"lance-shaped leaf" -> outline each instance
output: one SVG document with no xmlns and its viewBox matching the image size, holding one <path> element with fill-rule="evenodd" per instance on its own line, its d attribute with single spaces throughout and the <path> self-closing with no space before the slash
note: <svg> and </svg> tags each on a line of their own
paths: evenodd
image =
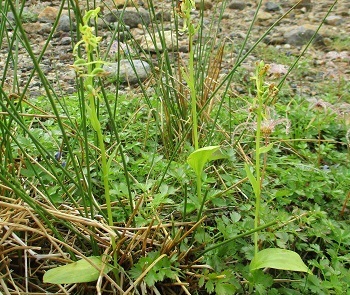
<svg viewBox="0 0 350 295">
<path fill-rule="evenodd" d="M 102 273 L 105 274 L 112 270 L 112 266 L 103 262 L 101 256 L 92 256 L 85 259 L 79 260 L 79 261 L 62 266 L 49 270 L 44 274 L 43 279 L 44 283 L 59 284 L 63 284 L 82 283 L 97 281 L 102 269 Z"/>
<path fill-rule="evenodd" d="M 257 253 L 251 262 L 250 267 L 251 271 L 258 269 L 265 268 L 270 268 L 284 270 L 303 272 L 312 273 L 304 263 L 301 258 L 296 252 L 284 249 L 276 248 L 267 248 Z"/>
</svg>

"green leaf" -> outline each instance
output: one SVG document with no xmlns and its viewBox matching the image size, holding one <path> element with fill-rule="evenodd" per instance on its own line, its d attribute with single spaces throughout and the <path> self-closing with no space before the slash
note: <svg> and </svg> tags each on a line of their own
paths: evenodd
<svg viewBox="0 0 350 295">
<path fill-rule="evenodd" d="M 66 284 L 79 283 L 92 282 L 97 280 L 99 276 L 102 268 L 104 274 L 108 273 L 112 268 L 112 266 L 103 262 L 101 256 L 91 256 L 76 262 L 48 270 L 43 277 L 43 283 L 60 284 Z"/>
<path fill-rule="evenodd" d="M 219 150 L 220 146 L 207 146 L 209 147 L 204 147 L 199 149 L 195 151 L 190 154 L 187 160 L 187 162 L 195 172 L 197 176 L 200 176 L 203 170 L 204 166 L 208 161 L 213 160 L 219 159 L 219 155 L 215 154 L 215 152 Z"/>
<path fill-rule="evenodd" d="M 258 194 L 258 184 L 259 186 L 258 182 L 251 171 L 249 166 L 246 162 L 245 165 L 245 170 L 248 178 L 253 188 L 255 195 L 256 197 Z"/>
<path fill-rule="evenodd" d="M 267 153 L 268 152 L 272 149 L 273 145 L 273 143 L 268 144 L 267 146 L 263 146 L 259 148 L 259 154 Z"/>
<path fill-rule="evenodd" d="M 232 284 L 226 283 L 218 283 L 215 289 L 216 294 L 219 295 L 228 295 L 235 294 L 236 288 Z"/>
<path fill-rule="evenodd" d="M 257 253 L 251 262 L 250 267 L 251 271 L 258 269 L 265 268 L 271 268 L 275 269 L 295 271 L 311 273 L 311 272 L 308 268 L 304 263 L 301 258 L 296 252 L 284 249 L 276 248 L 269 248 L 261 251 Z"/>
</svg>

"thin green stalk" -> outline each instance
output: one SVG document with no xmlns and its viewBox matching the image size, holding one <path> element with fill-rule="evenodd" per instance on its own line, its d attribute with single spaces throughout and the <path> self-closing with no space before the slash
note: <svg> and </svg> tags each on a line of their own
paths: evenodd
<svg viewBox="0 0 350 295">
<path fill-rule="evenodd" d="M 200 253 L 200 257 L 201 256 L 208 252 L 218 248 L 227 244 L 239 238 L 245 237 L 264 229 L 274 225 L 278 223 L 277 219 L 268 223 L 255 228 L 249 231 L 242 233 L 231 238 L 220 243 L 218 243 L 213 246 L 206 249 L 202 252 Z"/>
<path fill-rule="evenodd" d="M 198 140 L 198 124 L 197 103 L 197 96 L 195 84 L 194 79 L 195 81 L 194 68 L 194 60 L 193 39 L 193 32 L 194 28 L 192 23 L 189 24 L 190 29 L 189 36 L 189 77 L 188 82 L 190 90 L 191 103 L 192 119 L 192 124 L 193 140 L 195 149 L 196 151 L 199 147 Z"/>
<path fill-rule="evenodd" d="M 74 64 L 79 73 L 85 66 L 86 71 L 84 85 L 84 87 L 87 92 L 87 96 L 89 104 L 87 106 L 87 116 L 90 120 L 91 125 L 97 136 L 97 140 L 100 151 L 101 159 L 101 171 L 102 175 L 101 177 L 104 189 L 104 194 L 107 211 L 108 225 L 113 226 L 113 218 L 112 209 L 108 175 L 109 177 L 109 167 L 107 159 L 106 151 L 101 124 L 98 117 L 98 102 L 100 97 L 94 86 L 94 79 L 98 77 L 104 71 L 101 67 L 102 62 L 99 58 L 97 50 L 98 45 L 101 39 L 92 33 L 92 29 L 89 24 L 91 18 L 97 18 L 100 8 L 95 8 L 97 9 L 88 11 L 83 18 L 83 25 L 80 26 L 81 33 L 83 36 L 82 40 L 77 43 L 74 49 L 75 53 L 81 44 L 85 45 L 87 60 L 78 58 Z M 115 276 L 117 279 L 117 271 L 118 267 L 116 247 L 116 241 L 114 236 L 111 236 L 111 243 L 113 251 L 113 260 L 115 268 Z"/>
<path fill-rule="evenodd" d="M 255 155 L 256 159 L 255 164 L 255 169 L 257 184 L 255 192 L 255 200 L 256 198 L 255 206 L 255 210 L 254 229 L 258 228 L 260 221 L 260 214 L 261 192 L 260 157 L 261 128 L 263 105 L 263 98 L 262 100 L 263 92 L 263 85 L 262 70 L 263 64 L 262 62 L 257 66 L 256 75 L 256 90 L 257 88 L 256 105 L 257 106 L 256 113 L 257 117 L 256 124 L 256 135 L 255 150 L 256 148 Z M 255 256 L 258 252 L 258 230 L 254 234 L 254 244 Z"/>
<path fill-rule="evenodd" d="M 191 12 L 195 7 L 195 2 L 192 0 L 184 0 L 180 5 L 179 11 L 179 15 L 184 19 L 184 24 L 183 31 L 188 31 L 189 41 L 189 58 L 188 73 L 185 73 L 185 79 L 187 83 L 190 90 L 191 112 L 192 134 L 193 138 L 192 139 L 196 151 L 199 147 L 198 140 L 198 124 L 197 101 L 197 96 L 195 83 L 194 60 L 193 37 L 197 30 L 195 27 L 191 18 Z"/>
<path fill-rule="evenodd" d="M 13 84 L 12 89 L 13 93 L 16 93 L 16 86 L 18 81 L 17 80 L 18 61 L 19 43 L 19 38 L 17 34 L 15 36 L 15 46 L 14 63 L 14 67 L 13 80 Z M 19 10 L 19 1 L 17 0 L 15 2 L 15 6 L 18 13 Z"/>
</svg>

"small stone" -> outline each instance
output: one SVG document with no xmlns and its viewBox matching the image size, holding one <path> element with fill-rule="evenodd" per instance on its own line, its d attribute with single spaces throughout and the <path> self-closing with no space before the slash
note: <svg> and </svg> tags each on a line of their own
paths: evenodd
<svg viewBox="0 0 350 295">
<path fill-rule="evenodd" d="M 310 11 L 311 10 L 313 5 L 312 6 L 311 0 L 304 0 L 300 1 L 298 0 L 294 0 L 294 3 L 300 2 L 296 7 L 296 9 L 303 9 L 303 7 L 306 11 Z"/>
<path fill-rule="evenodd" d="M 125 83 L 136 84 L 140 81 L 144 81 L 148 78 L 151 72 L 151 67 L 147 62 L 140 60 L 133 60 L 123 59 L 118 62 L 114 63 L 110 63 L 103 66 L 103 69 L 109 73 L 108 78 L 111 82 L 115 82 L 119 80 L 121 83 Z"/>
<path fill-rule="evenodd" d="M 336 26 L 340 25 L 343 21 L 343 18 L 339 16 L 328 16 L 325 21 L 325 22 L 327 25 Z"/>
<path fill-rule="evenodd" d="M 150 52 L 163 51 L 165 48 L 163 48 L 163 43 L 164 43 L 166 47 L 166 49 L 171 50 L 175 49 L 176 44 L 175 40 L 175 36 L 174 36 L 172 31 L 165 31 L 161 34 L 162 40 L 157 33 L 154 37 L 149 34 L 147 34 L 141 37 L 140 47 L 146 51 Z"/>
<path fill-rule="evenodd" d="M 211 1 L 206 0 L 202 1 L 204 0 L 196 0 L 195 3 L 195 5 L 196 9 L 200 10 L 200 9 L 204 10 L 208 10 L 212 8 L 213 7 L 213 3 L 212 5 Z"/>
<path fill-rule="evenodd" d="M 73 59 L 73 57 L 71 53 L 64 53 L 66 52 L 59 54 L 59 60 L 62 61 L 69 61 Z"/>
<path fill-rule="evenodd" d="M 263 11 L 259 11 L 256 19 L 258 24 L 263 25 L 270 25 L 273 20 L 273 15 L 271 13 Z"/>
<path fill-rule="evenodd" d="M 27 23 L 24 27 L 25 32 L 29 34 L 39 34 L 41 35 L 50 33 L 52 28 L 51 24 L 47 23 L 42 23 L 37 22 L 33 23 Z"/>
<path fill-rule="evenodd" d="M 269 12 L 273 12 L 281 10 L 280 9 L 280 5 L 277 4 L 273 2 L 267 2 L 265 5 L 265 11 Z"/>
<path fill-rule="evenodd" d="M 311 10 L 312 9 L 312 5 L 311 0 L 301 0 L 303 1 L 297 0 L 292 0 L 294 1 L 288 0 L 280 0 L 280 3 L 283 8 L 287 8 L 288 9 L 290 8 L 299 2 L 301 2 L 294 8 L 298 9 L 302 9 L 300 8 L 306 7 L 307 10 Z"/>
<path fill-rule="evenodd" d="M 72 40 L 72 38 L 67 36 L 68 37 L 63 37 L 60 42 L 62 46 L 63 45 L 67 45 L 71 44 Z"/>
<path fill-rule="evenodd" d="M 47 7 L 46 7 L 40 12 L 38 16 L 38 20 L 39 22 L 50 23 L 54 23 L 58 15 L 59 9 L 54 7 L 49 6 Z"/>
<path fill-rule="evenodd" d="M 140 24 L 147 26 L 150 22 L 150 17 L 149 12 L 143 9 L 136 10 L 132 10 L 128 9 L 130 10 L 115 10 L 105 15 L 104 20 L 108 23 L 112 23 L 119 22 L 122 17 L 122 19 L 123 23 L 131 28 L 136 28 Z"/>
<path fill-rule="evenodd" d="M 293 46 L 302 46 L 308 43 L 312 36 L 314 35 L 315 31 L 310 29 L 306 29 L 305 27 L 301 26 L 300 26 L 288 31 L 284 34 L 285 42 Z M 321 35 L 317 34 L 314 40 L 314 43 L 319 45 L 323 44 L 323 39 Z"/>
<path fill-rule="evenodd" d="M 156 12 L 155 19 L 158 20 L 165 22 L 171 21 L 171 12 L 167 11 L 163 11 L 163 10 L 161 11 L 157 13 Z"/>
<path fill-rule="evenodd" d="M 68 86 L 67 90 L 66 90 L 68 94 L 72 94 L 76 92 L 75 88 L 71 86 Z"/>
<path fill-rule="evenodd" d="M 56 27 L 57 32 L 61 31 L 64 32 L 70 32 L 72 28 L 74 31 L 76 28 L 76 24 L 72 22 L 68 15 L 62 15 L 60 18 L 57 28 Z"/>
<path fill-rule="evenodd" d="M 232 1 L 232 2 L 228 4 L 228 8 L 238 10 L 244 10 L 246 6 L 246 2 L 242 1 Z"/>
<path fill-rule="evenodd" d="M 123 8 L 124 6 L 129 7 L 134 6 L 138 6 L 138 1 L 124 0 L 115 0 L 113 1 L 117 8 Z"/>
<path fill-rule="evenodd" d="M 24 7 L 22 13 L 20 17 L 22 22 L 23 23 L 29 23 L 36 22 L 38 19 L 38 14 L 33 12 L 26 7 Z M 15 21 L 14 20 L 14 16 L 12 12 L 8 12 L 7 17 L 7 19 L 11 22 Z"/>
</svg>

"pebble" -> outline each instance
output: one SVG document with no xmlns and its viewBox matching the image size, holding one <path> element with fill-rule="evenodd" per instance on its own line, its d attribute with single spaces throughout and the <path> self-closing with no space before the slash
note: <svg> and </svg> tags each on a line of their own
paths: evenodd
<svg viewBox="0 0 350 295">
<path fill-rule="evenodd" d="M 207 0 L 195 0 L 195 5 L 196 9 L 200 10 L 200 9 L 204 10 L 208 10 L 212 8 L 213 6 L 212 2 Z"/>
<path fill-rule="evenodd" d="M 275 20 L 273 19 L 275 19 L 271 13 L 264 11 L 262 11 L 262 10 L 258 12 L 257 18 L 256 20 L 258 24 L 268 26 L 272 24 Z"/>
<path fill-rule="evenodd" d="M 327 25 L 336 26 L 340 25 L 344 20 L 342 17 L 334 15 L 334 16 L 331 15 L 326 18 L 325 22 Z"/>
<path fill-rule="evenodd" d="M 284 34 L 285 42 L 285 43 L 289 44 L 293 46 L 302 46 L 308 43 L 311 38 L 314 34 L 316 32 L 311 29 L 308 29 L 303 26 L 299 26 L 297 27 L 292 29 Z M 323 43 L 321 35 L 317 34 L 315 38 L 314 43 L 318 44 L 322 44 Z"/>
<path fill-rule="evenodd" d="M 38 16 L 38 20 L 39 22 L 50 23 L 54 23 L 58 15 L 59 9 L 55 7 L 47 6 L 40 12 Z"/>
<path fill-rule="evenodd" d="M 265 11 L 268 12 L 275 12 L 280 10 L 281 9 L 280 5 L 274 2 L 267 2 L 265 5 Z"/>
<path fill-rule="evenodd" d="M 63 37 L 60 42 L 62 46 L 63 45 L 67 45 L 71 44 L 72 40 L 72 38 L 70 37 Z"/>
<path fill-rule="evenodd" d="M 229 3 L 227 7 L 231 9 L 240 10 L 244 10 L 246 6 L 246 2 L 244 1 L 233 1 Z"/>
<path fill-rule="evenodd" d="M 137 84 L 139 80 L 142 81 L 146 80 L 150 76 L 151 72 L 151 67 L 147 62 L 137 59 L 133 60 L 123 59 L 118 62 L 113 63 L 109 63 L 103 66 L 103 69 L 109 73 L 108 78 L 111 82 L 115 82 L 119 80 L 122 84 L 123 83 Z"/>
<path fill-rule="evenodd" d="M 141 37 L 140 47 L 144 50 L 148 52 L 152 52 L 163 51 L 165 50 L 163 49 L 174 50 L 176 45 L 175 38 L 175 34 L 171 31 L 166 31 L 164 32 L 163 32 L 161 38 L 157 33 L 155 36 L 151 35 L 148 33 Z M 166 48 L 162 48 L 164 43 Z"/>
<path fill-rule="evenodd" d="M 70 21 L 70 19 L 68 15 L 62 15 L 60 18 L 59 22 L 57 26 L 56 31 L 69 32 L 70 32 L 71 28 L 74 30 L 76 29 L 76 25 L 75 23 Z"/>
<path fill-rule="evenodd" d="M 150 17 L 149 12 L 143 9 L 141 9 L 137 11 L 135 10 L 115 10 L 111 12 L 104 16 L 104 20 L 108 23 L 113 23 L 117 22 L 122 18 L 124 24 L 130 27 L 131 28 L 135 28 L 139 26 L 141 24 L 146 26 L 151 23 L 150 22 Z"/>
</svg>

